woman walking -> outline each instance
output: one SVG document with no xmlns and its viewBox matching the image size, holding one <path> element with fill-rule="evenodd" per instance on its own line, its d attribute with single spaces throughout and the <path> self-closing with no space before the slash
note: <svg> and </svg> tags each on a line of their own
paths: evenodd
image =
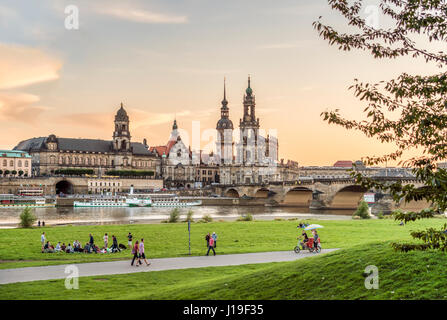
<svg viewBox="0 0 447 320">
<path fill-rule="evenodd" d="M 136 263 L 136 267 L 138 267 L 140 263 L 141 265 L 142 263 L 139 257 L 139 250 L 138 239 L 135 243 L 135 244 L 132 251 L 133 257 L 131 264 L 132 267 L 136 259 L 138 259 L 138 261 Z"/>
<path fill-rule="evenodd" d="M 206 246 L 208 249 L 210 237 L 210 233 L 208 233 L 205 238 L 206 242 Z"/>
<path fill-rule="evenodd" d="M 151 263 L 146 260 L 144 245 L 144 239 L 142 238 L 140 243 L 139 246 L 139 258 L 144 260 L 147 266 L 151 265 L 149 264 Z M 140 264 L 141 262 L 142 261 L 140 259 Z"/>
</svg>

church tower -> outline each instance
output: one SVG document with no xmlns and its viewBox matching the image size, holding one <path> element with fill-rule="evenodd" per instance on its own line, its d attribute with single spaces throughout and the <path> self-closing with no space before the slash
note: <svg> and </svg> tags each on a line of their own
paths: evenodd
<svg viewBox="0 0 447 320">
<path fill-rule="evenodd" d="M 259 122 L 259 118 L 256 118 L 255 113 L 255 106 L 256 108 L 255 98 L 253 91 L 251 87 L 251 80 L 249 75 L 248 80 L 248 86 L 245 92 L 243 103 L 243 116 L 240 120 L 240 139 L 238 147 L 237 156 L 237 162 L 244 164 L 250 164 L 257 163 L 258 159 L 257 149 L 258 141 L 258 133 L 260 125 Z"/>
<path fill-rule="evenodd" d="M 233 124 L 229 117 L 229 113 L 228 102 L 226 98 L 226 84 L 224 78 L 224 91 L 221 109 L 221 117 L 217 123 L 216 128 L 217 132 L 217 136 L 216 147 L 217 154 L 220 158 L 220 163 L 231 164 L 233 159 Z"/>
<path fill-rule="evenodd" d="M 115 151 L 126 152 L 132 151 L 131 150 L 130 138 L 131 139 L 129 128 L 129 118 L 123 106 L 123 103 L 121 103 L 121 106 L 117 113 L 115 117 L 115 130 L 113 134 L 113 148 Z"/>
</svg>

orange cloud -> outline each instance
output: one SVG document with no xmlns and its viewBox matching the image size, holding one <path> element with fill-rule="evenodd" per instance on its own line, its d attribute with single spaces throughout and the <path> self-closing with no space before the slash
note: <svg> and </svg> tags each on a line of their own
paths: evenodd
<svg viewBox="0 0 447 320">
<path fill-rule="evenodd" d="M 49 55 L 38 49 L 21 46 L 5 44 L 0 44 L 0 89 L 8 89 L 26 86 L 32 84 L 56 79 L 60 76 L 58 73 L 63 63 L 58 59 Z"/>
<path fill-rule="evenodd" d="M 42 112 L 48 109 L 48 108 L 41 106 L 35 106 L 34 104 L 40 100 L 39 96 L 23 93 L 0 93 L 0 118 L 6 120 L 10 120 L 28 123 L 34 123 Z"/>
</svg>

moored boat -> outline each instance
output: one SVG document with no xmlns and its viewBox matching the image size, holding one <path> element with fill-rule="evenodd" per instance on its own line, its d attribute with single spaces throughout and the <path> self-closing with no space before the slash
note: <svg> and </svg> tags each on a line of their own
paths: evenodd
<svg viewBox="0 0 447 320">
<path fill-rule="evenodd" d="M 43 197 L 18 196 L 11 194 L 0 194 L 0 208 L 22 208 L 29 207 L 33 208 L 46 207 L 53 207 L 56 205 L 53 203 L 46 203 L 46 199 Z"/>
</svg>

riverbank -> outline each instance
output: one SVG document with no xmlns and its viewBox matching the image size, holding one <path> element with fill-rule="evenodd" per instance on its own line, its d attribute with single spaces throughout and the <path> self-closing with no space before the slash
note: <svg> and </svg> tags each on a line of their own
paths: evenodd
<svg viewBox="0 0 447 320">
<path fill-rule="evenodd" d="M 45 221 L 47 226 L 56 225 L 100 225 L 123 224 L 158 223 L 169 218 L 170 213 L 174 208 L 39 208 L 32 211 L 40 221 Z M 216 206 L 200 206 L 192 208 L 179 208 L 180 218 L 184 219 L 189 211 L 193 211 L 193 218 L 198 220 L 207 215 L 211 216 L 215 221 L 234 221 L 244 214 L 251 213 L 256 220 L 293 219 L 350 219 L 354 210 L 333 210 L 329 211 L 313 210 L 306 208 L 282 208 L 262 207 L 256 206 L 250 207 L 228 206 L 224 207 Z M 0 211 L 0 228 L 13 228 L 18 226 L 21 209 L 9 209 Z"/>
<path fill-rule="evenodd" d="M 191 255 L 202 255 L 206 253 L 205 235 L 209 232 L 216 232 L 218 236 L 217 247 L 217 254 L 227 254 L 292 250 L 297 242 L 296 238 L 300 232 L 296 225 L 301 221 L 323 224 L 324 228 L 319 231 L 323 248 L 347 248 L 357 245 L 380 241 L 411 240 L 410 231 L 424 229 L 428 227 L 441 228 L 445 222 L 446 218 L 436 218 L 419 221 L 403 226 L 390 219 L 360 220 L 297 220 L 267 221 L 192 223 L 191 228 Z M 129 259 L 131 255 L 128 249 L 120 253 L 110 254 L 91 254 L 41 253 L 40 234 L 46 232 L 46 238 L 54 245 L 59 241 L 66 244 L 78 240 L 84 245 L 89 239 L 89 233 L 93 235 L 96 243 L 101 247 L 103 234 L 108 233 L 110 240 L 112 235 L 116 235 L 118 242 L 127 246 L 127 233 L 132 232 L 134 240 L 144 238 L 147 254 L 150 258 L 179 257 L 188 255 L 188 230 L 186 222 L 169 224 L 137 224 L 115 225 L 73 226 L 63 226 L 27 229 L 5 229 L 0 232 L 0 269 L 32 266 L 39 266 L 59 264 L 122 260 Z"/>
</svg>

